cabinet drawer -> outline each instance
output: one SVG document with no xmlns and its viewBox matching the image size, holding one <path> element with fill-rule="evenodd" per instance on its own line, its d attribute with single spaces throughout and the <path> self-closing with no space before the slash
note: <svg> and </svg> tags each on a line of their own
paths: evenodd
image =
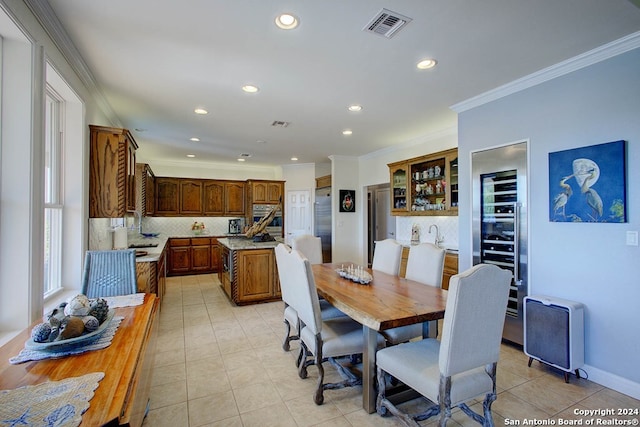
<svg viewBox="0 0 640 427">
<path fill-rule="evenodd" d="M 191 241 L 191 245 L 194 246 L 206 245 L 210 245 L 210 238 L 192 238 Z"/>
<path fill-rule="evenodd" d="M 172 238 L 171 240 L 170 238 L 170 243 L 171 247 L 182 246 L 190 246 L 191 244 L 191 239 L 187 238 Z"/>
</svg>

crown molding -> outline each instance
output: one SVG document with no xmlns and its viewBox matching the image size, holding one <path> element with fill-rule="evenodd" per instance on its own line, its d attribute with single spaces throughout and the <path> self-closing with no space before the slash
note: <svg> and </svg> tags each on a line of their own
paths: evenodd
<svg viewBox="0 0 640 427">
<path fill-rule="evenodd" d="M 100 108 L 110 121 L 112 125 L 122 127 L 122 123 L 117 115 L 114 111 L 101 90 L 89 68 L 48 2 L 40 0 L 23 0 L 48 35 L 84 85 L 90 93 Z"/>
<path fill-rule="evenodd" d="M 210 162 L 201 161 L 185 160 L 144 159 L 147 163 L 151 163 L 155 166 L 203 169 L 211 169 L 231 171 L 241 171 L 245 172 L 249 170 L 260 172 L 270 173 L 277 172 L 282 166 L 269 166 L 248 164 L 245 162 L 236 164 L 234 163 Z"/>
<path fill-rule="evenodd" d="M 452 110 L 459 114 L 471 109 L 510 95 L 532 87 L 578 70 L 595 64 L 640 47 L 640 31 L 639 31 L 564 61 L 536 72 L 507 84 L 501 86 L 451 106 Z"/>
</svg>

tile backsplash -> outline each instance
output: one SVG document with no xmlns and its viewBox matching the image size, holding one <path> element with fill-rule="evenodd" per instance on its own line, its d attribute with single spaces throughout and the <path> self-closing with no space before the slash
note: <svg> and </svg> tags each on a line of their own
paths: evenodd
<svg viewBox="0 0 640 427">
<path fill-rule="evenodd" d="M 194 235 L 191 229 L 192 224 L 197 221 L 204 223 L 205 227 L 202 235 L 221 236 L 228 234 L 228 221 L 238 217 L 142 217 L 142 232 L 148 232 L 159 233 L 167 237 L 193 236 Z M 113 243 L 113 229 L 114 225 L 122 225 L 122 219 L 94 218 L 89 220 L 89 250 L 107 250 L 112 249 Z M 129 241 L 139 238 L 137 230 L 132 217 L 126 217 L 125 224 L 129 229 Z M 130 230 L 133 224 L 135 230 Z"/>
<path fill-rule="evenodd" d="M 396 219 L 396 235 L 397 240 L 403 243 L 410 243 L 412 228 L 414 224 L 418 225 L 420 232 L 420 242 L 434 243 L 435 237 L 435 229 L 431 234 L 428 232 L 431 225 L 434 224 L 438 226 L 440 234 L 444 239 L 441 246 L 458 249 L 458 216 L 398 216 Z"/>
</svg>

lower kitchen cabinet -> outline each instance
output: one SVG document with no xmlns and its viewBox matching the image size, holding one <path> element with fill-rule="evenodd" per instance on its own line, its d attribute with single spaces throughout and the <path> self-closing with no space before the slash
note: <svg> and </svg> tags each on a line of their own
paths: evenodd
<svg viewBox="0 0 640 427">
<path fill-rule="evenodd" d="M 161 254 L 157 261 L 141 262 L 136 262 L 137 292 L 150 293 L 156 294 L 160 301 L 160 305 L 162 304 L 162 300 L 165 292 L 166 272 L 166 250 L 161 253 Z"/>
<path fill-rule="evenodd" d="M 223 288 L 228 297 L 235 303 L 239 305 L 253 304 L 258 302 L 273 301 L 281 298 L 280 284 L 275 261 L 275 254 L 273 248 L 230 250 L 227 246 L 221 245 L 223 264 L 219 276 Z"/>
<path fill-rule="evenodd" d="M 219 271 L 220 261 L 220 250 L 217 238 L 205 237 L 199 237 L 197 238 L 171 238 L 169 241 L 169 249 L 168 276 L 194 274 L 215 273 Z"/>
</svg>

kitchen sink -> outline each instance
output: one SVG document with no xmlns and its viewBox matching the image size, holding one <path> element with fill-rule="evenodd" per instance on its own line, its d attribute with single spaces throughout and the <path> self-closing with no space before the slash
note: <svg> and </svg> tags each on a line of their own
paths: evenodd
<svg viewBox="0 0 640 427">
<path fill-rule="evenodd" d="M 158 245 L 158 243 L 141 243 L 139 244 L 129 244 L 128 248 L 144 248 L 157 247 Z"/>
</svg>

